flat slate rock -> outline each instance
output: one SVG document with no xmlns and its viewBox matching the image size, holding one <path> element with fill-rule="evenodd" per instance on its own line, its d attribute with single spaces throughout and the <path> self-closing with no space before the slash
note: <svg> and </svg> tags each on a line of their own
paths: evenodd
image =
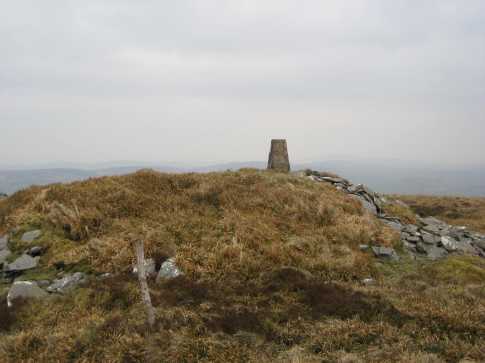
<svg viewBox="0 0 485 363">
<path fill-rule="evenodd" d="M 37 285 L 37 283 L 30 281 L 15 281 L 9 291 L 7 297 L 7 303 L 9 307 L 12 307 L 15 299 L 20 298 L 43 298 L 49 295 Z"/>
<path fill-rule="evenodd" d="M 32 231 L 26 232 L 22 235 L 21 239 L 23 243 L 24 242 L 30 243 L 34 241 L 34 240 L 38 238 L 42 235 L 42 231 L 40 230 L 34 230 Z"/>
<path fill-rule="evenodd" d="M 11 263 L 7 265 L 6 270 L 7 272 L 20 271 L 28 270 L 37 267 L 39 259 L 39 257 L 32 257 L 26 254 L 24 254 Z"/>
<path fill-rule="evenodd" d="M 6 235 L 2 237 L 0 237 L 0 250 L 6 249 L 8 246 L 9 239 L 7 235 Z"/>
<path fill-rule="evenodd" d="M 79 285 L 81 283 L 85 281 L 85 274 L 81 272 L 77 272 L 66 276 L 61 279 L 54 280 L 54 281 L 51 285 L 47 287 L 46 291 L 53 293 L 58 293 L 63 294 Z"/>
</svg>

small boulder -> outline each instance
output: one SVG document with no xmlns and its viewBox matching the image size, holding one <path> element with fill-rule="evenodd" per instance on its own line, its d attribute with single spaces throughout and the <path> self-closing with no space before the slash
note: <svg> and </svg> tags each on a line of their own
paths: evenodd
<svg viewBox="0 0 485 363">
<path fill-rule="evenodd" d="M 39 257 L 32 257 L 26 254 L 24 254 L 18 258 L 14 261 L 12 263 L 8 264 L 5 270 L 8 272 L 23 271 L 35 268 L 38 265 Z"/>
<path fill-rule="evenodd" d="M 167 260 L 161 265 L 161 267 L 157 277 L 157 281 L 163 280 L 170 279 L 183 275 L 183 272 L 179 270 L 180 269 L 176 266 L 175 259 L 171 258 Z"/>
<path fill-rule="evenodd" d="M 11 287 L 8 293 L 7 298 L 7 303 L 9 307 L 12 307 L 15 299 L 20 298 L 43 298 L 49 295 L 37 285 L 37 283 L 30 281 L 15 281 Z"/>
<path fill-rule="evenodd" d="M 156 269 L 156 264 L 154 260 L 150 258 L 149 259 L 145 259 L 145 264 L 144 262 L 145 268 L 146 276 L 154 276 L 157 274 Z M 137 266 L 134 266 L 132 271 L 134 275 L 135 274 L 138 274 L 138 270 Z"/>
<path fill-rule="evenodd" d="M 385 247 L 381 247 L 373 246 L 372 249 L 373 252 L 376 257 L 381 258 L 394 260 L 396 261 L 400 259 L 398 255 L 393 248 Z"/>
<path fill-rule="evenodd" d="M 42 231 L 40 230 L 32 230 L 34 231 L 30 231 L 23 234 L 21 238 L 22 242 L 31 243 L 42 235 Z"/>
<path fill-rule="evenodd" d="M 60 279 L 55 280 L 50 286 L 48 286 L 46 290 L 51 293 L 58 293 L 63 294 L 85 281 L 85 274 L 81 272 L 76 272 L 76 273 L 68 275 Z"/>
</svg>

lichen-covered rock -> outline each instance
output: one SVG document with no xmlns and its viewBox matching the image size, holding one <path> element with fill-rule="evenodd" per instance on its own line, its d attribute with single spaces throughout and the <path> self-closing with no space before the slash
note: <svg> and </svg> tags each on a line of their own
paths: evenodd
<svg viewBox="0 0 485 363">
<path fill-rule="evenodd" d="M 23 234 L 21 238 L 22 242 L 31 243 L 42 235 L 42 231 L 40 230 L 33 230 Z"/>
<path fill-rule="evenodd" d="M 11 287 L 8 293 L 7 298 L 7 303 L 9 307 L 13 306 L 15 299 L 22 298 L 42 298 L 47 296 L 48 294 L 38 286 L 36 282 L 30 281 L 15 281 Z"/>
<path fill-rule="evenodd" d="M 157 277 L 157 281 L 163 280 L 170 279 L 183 275 L 183 272 L 176 266 L 175 259 L 171 258 L 167 260 L 162 264 Z"/>
<path fill-rule="evenodd" d="M 23 271 L 35 268 L 38 265 L 39 257 L 33 257 L 27 254 L 24 254 L 11 263 L 7 265 L 5 270 L 8 272 Z"/>
<path fill-rule="evenodd" d="M 11 251 L 8 249 L 3 249 L 1 250 L 0 251 L 0 265 L 3 265 L 7 260 L 7 258 L 11 255 Z"/>
<path fill-rule="evenodd" d="M 51 285 L 47 287 L 46 291 L 53 293 L 58 293 L 62 294 L 74 288 L 83 282 L 84 282 L 86 277 L 84 273 L 80 272 L 76 272 L 76 273 L 68 275 L 60 279 L 55 280 Z"/>
</svg>

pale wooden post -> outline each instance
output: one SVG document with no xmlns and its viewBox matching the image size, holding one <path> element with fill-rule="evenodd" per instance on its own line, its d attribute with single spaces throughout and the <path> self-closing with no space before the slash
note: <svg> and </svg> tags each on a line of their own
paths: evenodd
<svg viewBox="0 0 485 363">
<path fill-rule="evenodd" d="M 137 265 L 138 275 L 143 303 L 144 303 L 147 314 L 147 319 L 149 327 L 153 328 L 155 321 L 155 311 L 152 304 L 148 286 L 147 281 L 145 268 L 144 247 L 143 241 L 139 240 L 135 242 L 135 247 L 137 259 Z"/>
</svg>

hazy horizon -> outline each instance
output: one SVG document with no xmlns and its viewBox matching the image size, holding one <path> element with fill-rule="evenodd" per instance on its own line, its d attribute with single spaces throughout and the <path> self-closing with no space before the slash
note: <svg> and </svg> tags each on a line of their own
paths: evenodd
<svg viewBox="0 0 485 363">
<path fill-rule="evenodd" d="M 200 165 L 252 160 L 266 160 L 271 138 L 287 138 L 292 162 L 316 162 L 338 159 L 338 155 L 362 161 L 385 160 L 458 168 L 484 165 L 483 140 L 485 133 L 485 1 L 475 0 L 459 3 L 451 0 L 426 2 L 370 0 L 338 1 L 214 1 L 134 2 L 125 0 L 42 2 L 21 0 L 5 4 L 0 17 L 0 165 L 96 164 L 124 160 L 155 164 L 180 163 Z"/>
</svg>

